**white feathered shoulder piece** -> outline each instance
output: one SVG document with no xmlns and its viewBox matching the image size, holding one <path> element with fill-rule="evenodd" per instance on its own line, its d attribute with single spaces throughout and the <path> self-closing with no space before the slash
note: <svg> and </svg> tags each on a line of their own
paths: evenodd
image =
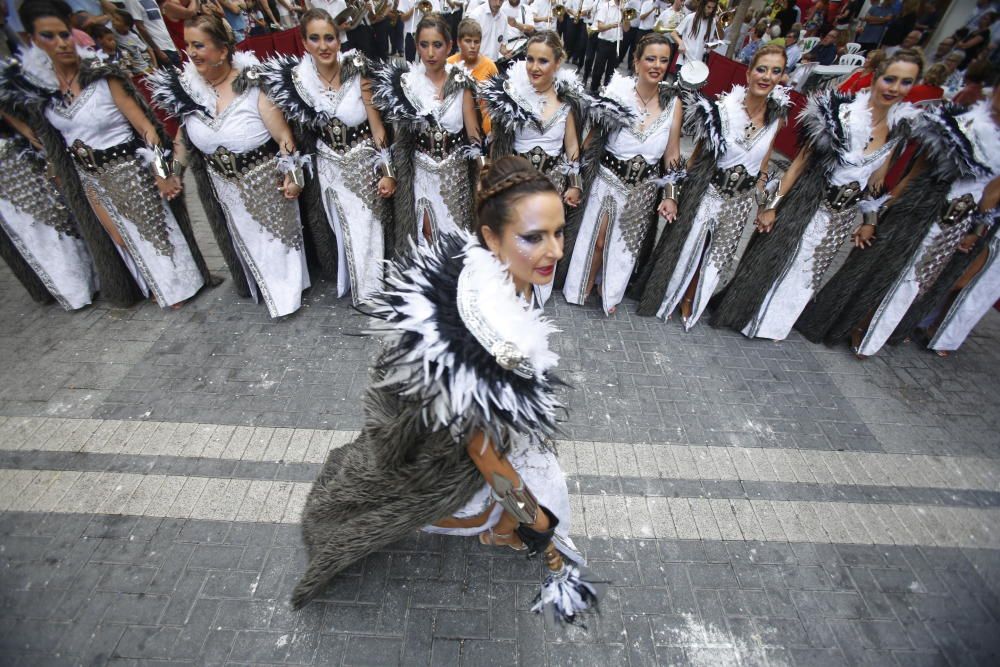
<svg viewBox="0 0 1000 667">
<path fill-rule="evenodd" d="M 509 430 L 542 440 L 556 432 L 556 412 L 560 406 L 553 392 L 558 381 L 549 374 L 559 358 L 548 346 L 548 337 L 556 329 L 518 296 L 506 268 L 470 234 L 444 236 L 436 246 L 417 248 L 388 267 L 384 290 L 374 297 L 368 313 L 372 318 L 370 333 L 379 337 L 387 346 L 377 368 L 383 378 L 374 387 L 390 389 L 421 404 L 425 421 L 431 428 L 449 428 L 458 439 L 483 429 L 496 443 L 503 443 Z"/>
</svg>

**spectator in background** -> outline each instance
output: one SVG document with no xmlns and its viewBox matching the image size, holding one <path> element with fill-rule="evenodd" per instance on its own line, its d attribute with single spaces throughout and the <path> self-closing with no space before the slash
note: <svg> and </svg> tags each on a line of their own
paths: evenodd
<svg viewBox="0 0 1000 667">
<path fill-rule="evenodd" d="M 470 11 L 469 18 L 475 21 L 480 26 L 481 38 L 480 54 L 494 62 L 500 55 L 500 46 L 506 32 L 507 24 L 507 17 L 502 10 L 505 0 L 489 0 L 487 2 Z"/>
<path fill-rule="evenodd" d="M 845 93 L 854 94 L 863 89 L 870 87 L 874 77 L 874 73 L 879 67 L 886 57 L 882 50 L 876 49 L 868 52 L 865 63 L 861 68 L 850 75 L 838 88 L 838 92 Z"/>
<path fill-rule="evenodd" d="M 98 24 L 106 24 L 110 22 L 111 18 L 110 12 L 103 4 L 100 0 L 68 0 L 68 3 L 73 11 L 73 18 L 75 26 L 81 29 L 85 29 L 91 25 Z M 24 0 L 20 0 L 19 4 L 23 4 Z"/>
<path fill-rule="evenodd" d="M 118 64 L 124 69 L 130 69 L 126 63 L 127 55 L 119 47 L 117 42 L 115 33 L 103 25 L 96 24 L 89 27 L 88 32 L 95 42 L 96 47 L 98 51 L 104 54 L 107 62 Z"/>
<path fill-rule="evenodd" d="M 815 62 L 821 65 L 829 65 L 833 64 L 838 55 L 837 39 L 839 35 L 837 30 L 829 30 L 817 45 L 802 57 L 802 61 Z"/>
<path fill-rule="evenodd" d="M 947 54 L 954 48 L 956 41 L 953 37 L 944 37 L 938 44 L 933 54 L 929 59 L 929 63 L 942 63 Z"/>
<path fill-rule="evenodd" d="M 781 33 L 787 35 L 793 24 L 799 22 L 801 18 L 798 8 L 789 0 L 778 0 L 774 5 L 780 9 L 774 15 L 774 19 L 778 22 L 781 27 Z"/>
<path fill-rule="evenodd" d="M 913 103 L 930 100 L 937 100 L 942 98 L 944 93 L 943 85 L 948 75 L 948 71 L 944 64 L 938 62 L 927 69 L 920 83 L 912 87 L 910 93 L 905 97 L 904 101 Z"/>
<path fill-rule="evenodd" d="M 151 47 L 144 42 L 134 30 L 134 21 L 129 13 L 118 10 L 112 16 L 111 21 L 118 47 L 128 55 L 126 68 L 132 75 L 143 75 L 151 73 L 154 67 L 155 57 Z M 123 58 L 123 63 L 127 61 Z"/>
<path fill-rule="evenodd" d="M 743 63 L 749 63 L 758 49 L 768 42 L 767 33 L 767 25 L 763 22 L 759 22 L 755 27 L 753 31 L 754 38 L 744 47 L 740 51 L 738 55 L 738 60 Z"/>
<path fill-rule="evenodd" d="M 930 33 L 937 26 L 941 19 L 941 15 L 936 4 L 930 0 L 926 0 L 921 6 L 917 13 L 917 19 L 915 28 L 925 33 Z"/>
<path fill-rule="evenodd" d="M 784 48 L 786 44 L 786 41 L 782 34 L 780 26 L 776 23 L 771 25 L 765 37 L 768 43 L 774 44 Z M 787 65 L 786 70 L 787 72 Z"/>
<path fill-rule="evenodd" d="M 172 65 L 180 66 L 180 59 L 178 51 L 171 38 L 163 19 L 157 0 L 115 0 L 114 3 L 117 8 L 128 13 L 134 21 L 136 33 L 151 47 L 156 58 L 156 64 L 160 66 Z"/>
<path fill-rule="evenodd" d="M 857 37 L 863 51 L 869 51 L 878 48 L 888 25 L 892 18 L 893 12 L 891 5 L 891 0 L 872 0 L 872 5 L 863 20 L 865 27 Z"/>
<path fill-rule="evenodd" d="M 894 53 L 902 48 L 913 48 L 918 46 L 923 35 L 919 30 L 914 30 L 908 33 L 900 45 L 887 47 L 883 49 L 887 57 L 893 55 Z"/>
<path fill-rule="evenodd" d="M 991 64 L 986 61 L 976 61 L 969 65 L 964 77 L 964 85 L 961 89 L 952 99 L 953 103 L 964 106 L 970 106 L 985 98 L 983 88 L 993 77 L 994 72 Z"/>
<path fill-rule="evenodd" d="M 239 0 L 217 0 L 223 11 L 225 20 L 233 30 L 235 41 L 237 45 L 246 39 L 247 35 L 248 27 L 246 19 L 243 13 L 243 3 Z"/>
<path fill-rule="evenodd" d="M 981 17 L 989 12 L 997 12 L 998 2 L 995 0 L 977 0 L 976 6 L 969 16 L 969 19 L 965 25 L 970 31 L 978 28 Z"/>
<path fill-rule="evenodd" d="M 799 31 L 795 30 L 791 30 L 785 36 L 786 64 L 786 72 L 792 72 L 800 61 L 802 57 L 802 50 L 799 41 Z"/>
<path fill-rule="evenodd" d="M 894 16 L 888 25 L 882 39 L 881 48 L 886 49 L 895 46 L 900 46 L 906 37 L 914 28 L 916 24 L 917 12 L 920 0 L 904 0 L 902 3 L 897 2 L 893 7 Z M 901 3 L 902 9 L 898 9 Z"/>
<path fill-rule="evenodd" d="M 827 6 L 825 0 L 817 0 L 810 8 L 807 14 L 804 24 L 808 36 L 814 36 L 819 34 L 826 22 L 826 14 Z"/>
<path fill-rule="evenodd" d="M 964 79 L 964 72 L 960 69 L 960 65 L 965 61 L 966 56 L 965 52 L 959 49 L 955 49 L 948 54 L 943 62 L 948 70 L 949 74 L 944 85 L 945 92 L 944 96 L 949 99 L 953 97 L 963 85 Z"/>
<path fill-rule="evenodd" d="M 991 40 L 991 33 L 992 25 L 997 16 L 996 12 L 988 11 L 980 16 L 977 28 L 968 34 L 966 38 L 959 42 L 956 47 L 966 52 L 965 60 L 959 68 L 966 69 L 989 44 Z"/>
</svg>

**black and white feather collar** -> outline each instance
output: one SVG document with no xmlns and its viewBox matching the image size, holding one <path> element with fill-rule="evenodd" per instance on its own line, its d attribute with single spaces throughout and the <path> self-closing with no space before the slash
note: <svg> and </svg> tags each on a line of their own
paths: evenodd
<svg viewBox="0 0 1000 667">
<path fill-rule="evenodd" d="M 451 64 L 446 65 L 447 79 L 444 86 L 441 99 L 437 99 L 436 90 L 424 74 L 424 65 L 419 61 L 410 67 L 404 60 L 390 61 L 375 69 L 372 77 L 373 103 L 389 121 L 407 126 L 417 132 L 437 124 L 439 113 L 447 108 L 453 96 L 463 90 L 475 91 L 475 81 L 464 68 Z"/>
<path fill-rule="evenodd" d="M 301 57 L 280 55 L 266 61 L 258 68 L 261 82 L 270 97 L 289 120 L 314 129 L 322 129 L 336 115 L 337 109 L 321 80 L 315 66 L 315 61 L 308 53 Z M 347 85 L 355 78 L 368 76 L 369 62 L 357 49 L 342 53 L 339 80 L 342 87 Z"/>
<path fill-rule="evenodd" d="M 507 269 L 470 234 L 445 235 L 435 246 L 417 248 L 388 267 L 383 291 L 372 299 L 370 332 L 387 344 L 379 366 L 384 375 L 378 386 L 391 387 L 424 405 L 423 417 L 431 428 L 449 428 L 459 438 L 481 429 L 501 443 L 509 431 L 541 439 L 555 433 L 555 413 L 560 406 L 553 393 L 554 380 L 549 373 L 559 358 L 548 346 L 548 337 L 556 329 L 517 295 Z"/>
<path fill-rule="evenodd" d="M 172 67 L 160 68 L 146 78 L 146 84 L 150 91 L 153 104 L 174 117 L 183 117 L 192 113 L 200 113 L 213 118 L 217 107 L 218 94 L 198 72 L 194 64 L 188 60 L 180 70 Z M 233 67 L 239 72 L 232 85 L 235 93 L 241 94 L 249 88 L 259 84 L 261 62 L 250 52 L 236 51 L 233 57 Z"/>
<path fill-rule="evenodd" d="M 530 124 L 540 131 L 543 125 L 544 97 L 535 90 L 529 79 L 525 62 L 517 61 L 507 71 L 506 75 L 496 75 L 479 86 L 479 96 L 485 103 L 492 121 L 514 129 Z M 582 107 L 578 110 L 584 114 L 591 101 L 575 73 L 567 69 L 560 69 L 557 73 L 553 84 L 559 101 L 574 103 Z"/>
<path fill-rule="evenodd" d="M 983 101 L 968 109 L 952 104 L 945 104 L 928 110 L 916 121 L 913 133 L 925 153 L 933 171 L 938 178 L 949 181 L 961 179 L 992 177 L 1000 172 L 1000 130 L 992 119 L 988 102 Z"/>
</svg>

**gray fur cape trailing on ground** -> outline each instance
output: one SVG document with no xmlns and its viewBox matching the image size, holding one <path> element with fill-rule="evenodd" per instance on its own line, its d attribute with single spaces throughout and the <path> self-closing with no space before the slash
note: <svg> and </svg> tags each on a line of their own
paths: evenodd
<svg viewBox="0 0 1000 667">
<path fill-rule="evenodd" d="M 299 608 L 321 593 L 324 586 L 348 565 L 462 508 L 485 483 L 466 451 L 469 435 L 481 430 L 504 452 L 512 432 L 543 440 L 555 432 L 558 404 L 553 394 L 554 379 L 547 373 L 557 360 L 545 342 L 552 329 L 537 311 L 525 310 L 515 297 L 502 266 L 469 236 L 445 236 L 433 247 L 413 248 L 388 266 L 384 291 L 375 295 L 370 307 L 371 333 L 383 343 L 364 402 L 365 423 L 357 440 L 331 451 L 306 501 L 301 525 L 310 563 L 292 595 L 292 606 Z M 467 327 L 458 299 L 460 273 L 467 267 L 474 266 L 482 308 L 502 308 L 521 338 L 518 346 L 532 362 L 533 373 L 505 369 Z"/>
<path fill-rule="evenodd" d="M 922 240 L 933 224 L 942 217 L 951 183 L 960 178 L 969 178 L 989 171 L 988 167 L 977 162 L 972 145 L 958 126 L 963 109 L 946 105 L 935 109 L 925 111 L 914 125 L 913 134 L 920 143 L 922 158 L 928 167 L 913 179 L 903 195 L 892 202 L 880 219 L 874 244 L 869 248 L 853 250 L 843 266 L 807 307 L 795 326 L 808 340 L 832 344 L 847 339 L 855 328 L 876 309 L 920 246 Z"/>
</svg>

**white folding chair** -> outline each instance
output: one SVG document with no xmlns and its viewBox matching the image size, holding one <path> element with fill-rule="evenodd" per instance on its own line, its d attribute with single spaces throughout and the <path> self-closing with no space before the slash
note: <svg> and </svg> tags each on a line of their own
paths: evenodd
<svg viewBox="0 0 1000 667">
<path fill-rule="evenodd" d="M 854 42 L 849 42 L 845 44 L 845 50 L 847 54 L 854 54 L 859 53 L 861 49 L 861 44 Z"/>
<path fill-rule="evenodd" d="M 802 48 L 804 54 L 809 51 L 816 46 L 816 44 L 820 41 L 818 37 L 813 36 L 811 37 L 807 37 L 802 40 Z"/>
<path fill-rule="evenodd" d="M 859 67 L 865 64 L 866 59 L 864 55 L 853 53 L 848 53 L 841 56 L 838 60 L 838 65 L 845 66 Z"/>
</svg>

